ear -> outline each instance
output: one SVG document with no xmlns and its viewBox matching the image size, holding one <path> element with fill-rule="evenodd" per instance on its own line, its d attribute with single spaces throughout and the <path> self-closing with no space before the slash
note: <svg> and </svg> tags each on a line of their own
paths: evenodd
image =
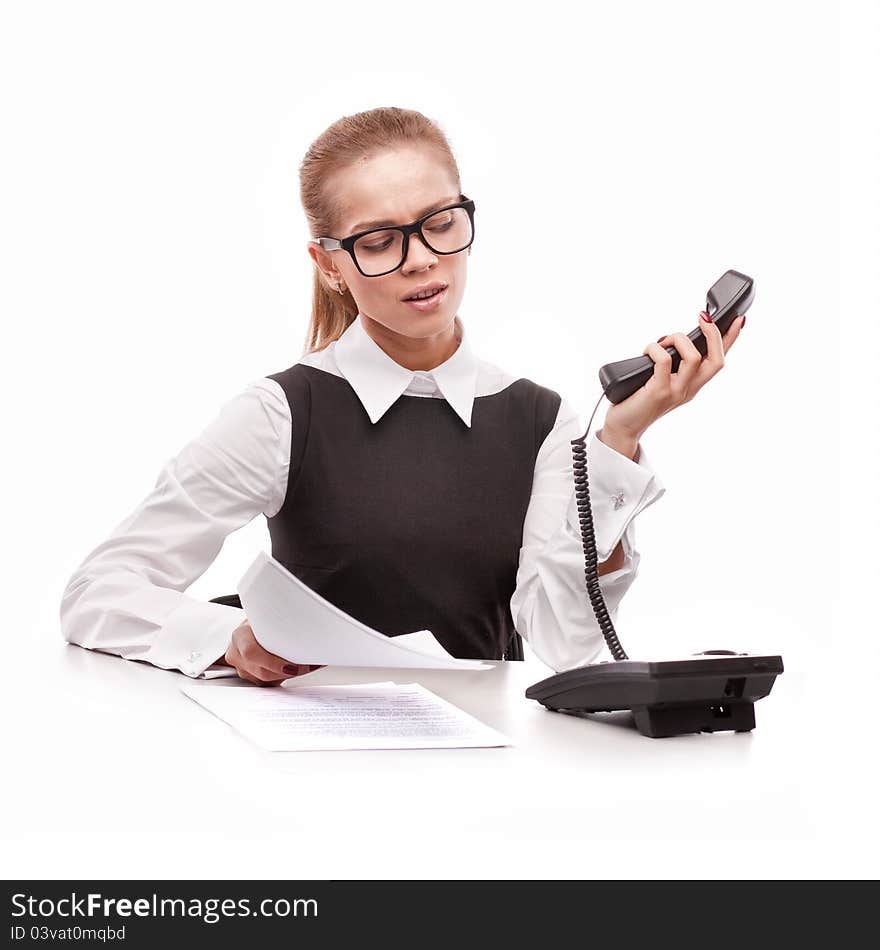
<svg viewBox="0 0 880 950">
<path fill-rule="evenodd" d="M 327 281 L 332 283 L 338 280 L 341 276 L 333 265 L 331 255 L 319 245 L 309 241 L 307 244 L 307 249 L 310 256 Z"/>
</svg>

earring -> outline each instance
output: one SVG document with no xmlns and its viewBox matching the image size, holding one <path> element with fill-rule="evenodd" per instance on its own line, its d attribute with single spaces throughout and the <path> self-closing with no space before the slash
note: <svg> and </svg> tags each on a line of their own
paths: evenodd
<svg viewBox="0 0 880 950">
<path fill-rule="evenodd" d="M 341 283 L 337 283 L 336 288 L 338 292 L 340 295 L 344 295 L 344 291 L 342 288 Z"/>
</svg>

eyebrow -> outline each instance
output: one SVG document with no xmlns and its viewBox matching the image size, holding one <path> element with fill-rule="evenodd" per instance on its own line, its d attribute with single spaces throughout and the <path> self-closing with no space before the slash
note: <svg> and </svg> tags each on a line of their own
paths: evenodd
<svg viewBox="0 0 880 950">
<path fill-rule="evenodd" d="M 369 229 L 390 226 L 394 226 L 397 222 L 387 220 L 378 220 L 356 223 L 351 230 L 352 234 Z M 421 217 L 430 211 L 446 205 L 455 203 L 459 201 L 461 195 L 457 194 L 450 197 L 440 199 L 428 206 L 418 213 L 417 218 Z"/>
</svg>

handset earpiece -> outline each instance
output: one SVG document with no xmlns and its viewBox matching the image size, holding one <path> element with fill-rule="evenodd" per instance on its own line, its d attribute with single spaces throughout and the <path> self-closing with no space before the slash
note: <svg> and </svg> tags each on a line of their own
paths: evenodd
<svg viewBox="0 0 880 950">
<path fill-rule="evenodd" d="M 754 281 L 746 275 L 734 270 L 728 270 L 710 288 L 706 296 L 706 310 L 712 320 L 723 334 L 727 332 L 734 318 L 745 313 L 754 299 Z M 654 363 L 647 354 L 637 357 L 603 365 L 599 371 L 600 382 L 606 397 L 612 403 L 616 404 L 627 398 L 647 382 L 653 374 Z M 688 337 L 704 358 L 707 353 L 707 341 L 699 326 L 689 333 Z M 672 358 L 671 372 L 677 372 L 682 358 L 673 345 L 666 348 Z"/>
</svg>

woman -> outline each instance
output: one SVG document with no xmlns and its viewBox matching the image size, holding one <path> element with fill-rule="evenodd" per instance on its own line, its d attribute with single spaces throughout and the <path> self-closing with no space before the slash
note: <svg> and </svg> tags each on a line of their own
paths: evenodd
<svg viewBox="0 0 880 950">
<path fill-rule="evenodd" d="M 416 111 L 383 107 L 338 120 L 311 145 L 300 168 L 302 201 L 312 235 L 307 248 L 314 263 L 314 295 L 307 351 L 297 364 L 251 383 L 161 471 L 155 489 L 74 572 L 62 597 L 61 625 L 67 641 L 193 675 L 235 675 L 258 685 L 274 685 L 313 669 L 270 654 L 259 645 L 241 607 L 197 600 L 183 593 L 217 556 L 226 536 L 262 512 L 267 517 L 274 557 L 339 608 L 391 636 L 427 627 L 453 655 L 499 659 L 508 655 L 518 631 L 547 665 L 558 671 L 593 662 L 605 642 L 585 594 L 583 552 L 571 473 L 571 440 L 583 434 L 575 412 L 555 391 L 510 375 L 472 353 L 459 313 L 474 233 L 474 203 L 463 194 L 456 162 L 440 127 Z M 612 618 L 638 571 L 633 518 L 665 492 L 638 442 L 652 422 L 691 399 L 720 369 L 746 318 L 739 317 L 723 338 L 714 323 L 700 319 L 709 346 L 705 360 L 684 333 L 671 334 L 644 348 L 656 365 L 648 384 L 611 409 L 589 447 L 589 471 L 602 591 Z M 673 345 L 683 359 L 676 374 L 662 344 Z"/>
</svg>

